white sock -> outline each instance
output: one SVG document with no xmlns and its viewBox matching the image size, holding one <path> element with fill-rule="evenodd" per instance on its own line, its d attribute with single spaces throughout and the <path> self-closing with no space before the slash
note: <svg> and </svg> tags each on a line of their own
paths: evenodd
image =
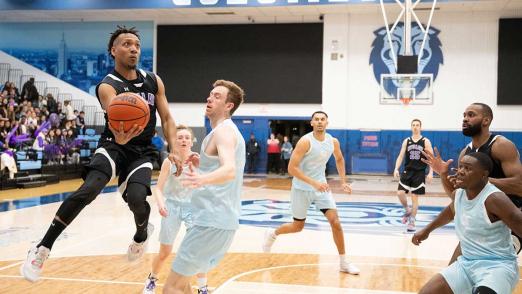
<svg viewBox="0 0 522 294">
<path fill-rule="evenodd" d="M 345 254 L 341 254 L 343 255 L 339 255 L 340 259 L 340 263 L 342 264 L 344 263 L 348 263 L 346 259 L 346 258 Z"/>
<path fill-rule="evenodd" d="M 271 230 L 270 232 L 270 236 L 274 239 L 278 238 L 277 237 L 276 232 L 275 230 Z"/>
<path fill-rule="evenodd" d="M 207 277 L 199 278 L 198 276 L 197 280 L 198 288 L 200 288 L 200 289 L 207 285 Z"/>
<path fill-rule="evenodd" d="M 156 274 L 152 272 L 148 275 L 152 278 L 157 279 L 158 279 L 158 278 L 157 274 Z"/>
</svg>

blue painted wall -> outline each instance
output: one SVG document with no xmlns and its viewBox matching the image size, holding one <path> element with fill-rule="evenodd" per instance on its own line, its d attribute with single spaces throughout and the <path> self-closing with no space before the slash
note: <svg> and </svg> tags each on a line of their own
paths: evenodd
<svg viewBox="0 0 522 294">
<path fill-rule="evenodd" d="M 339 140 L 345 159 L 347 173 L 352 174 L 352 159 L 356 158 L 365 160 L 353 160 L 356 162 L 363 162 L 366 164 L 375 164 L 375 168 L 368 173 L 375 173 L 392 174 L 397 154 L 400 150 L 402 142 L 405 138 L 411 135 L 411 130 L 387 130 L 366 132 L 358 130 L 328 130 L 328 132 Z M 244 137 L 245 141 L 249 140 L 250 134 L 253 133 L 256 137 L 261 147 L 261 151 L 257 161 L 256 173 L 265 173 L 267 164 L 266 141 L 270 133 L 269 120 L 305 120 L 310 118 L 280 117 L 243 117 L 239 116 L 232 118 Z M 461 131 L 423 131 L 422 133 L 425 137 L 429 138 L 433 146 L 438 148 L 441 154 L 443 159 L 454 159 L 454 166 L 461 150 L 470 142 L 469 138 L 462 135 Z M 522 132 L 493 132 L 502 135 L 509 139 L 518 147 L 519 153 L 522 153 Z M 367 134 L 377 136 L 378 146 L 374 147 L 362 146 L 361 142 Z M 327 169 L 329 173 L 333 174 L 337 173 L 333 156 L 328 163 Z M 361 167 L 353 166 L 353 170 L 357 171 L 364 170 L 372 170 L 372 166 Z M 205 123 L 208 133 L 210 126 L 207 119 Z M 384 164 L 380 165 L 380 160 L 384 160 Z"/>
</svg>

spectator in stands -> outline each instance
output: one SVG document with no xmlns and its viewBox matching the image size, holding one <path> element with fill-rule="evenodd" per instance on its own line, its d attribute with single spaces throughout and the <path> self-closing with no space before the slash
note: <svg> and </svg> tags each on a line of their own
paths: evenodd
<svg viewBox="0 0 522 294">
<path fill-rule="evenodd" d="M 44 107 L 40 108 L 40 115 L 46 115 L 44 116 L 49 117 L 50 113 L 47 107 L 46 106 L 42 106 Z"/>
<path fill-rule="evenodd" d="M 43 151 L 46 145 L 48 145 L 48 140 L 47 142 L 46 138 L 48 134 L 48 130 L 46 129 L 44 129 L 40 132 L 39 132 L 35 139 L 33 143 L 32 149 L 39 151 Z"/>
<path fill-rule="evenodd" d="M 63 107 L 62 103 L 58 103 L 57 106 L 58 104 L 58 109 L 56 113 L 58 114 L 60 120 L 61 122 L 64 118 L 65 120 L 65 113 L 63 111 Z"/>
<path fill-rule="evenodd" d="M 6 118 L 8 118 L 7 105 L 2 105 L 0 108 L 0 117 L 8 119 Z"/>
<path fill-rule="evenodd" d="M 47 97 L 45 97 L 41 95 L 39 95 L 38 104 L 39 108 L 46 107 L 47 107 Z"/>
<path fill-rule="evenodd" d="M 15 87 L 14 83 L 10 82 L 6 82 L 2 91 L 1 96 L 6 98 L 11 99 L 11 98 L 17 101 L 19 97 L 18 89 Z"/>
<path fill-rule="evenodd" d="M 0 144 L 4 144 L 7 145 L 6 139 L 8 134 L 9 130 L 6 129 L 5 124 L 7 120 L 7 119 L 0 117 Z"/>
<path fill-rule="evenodd" d="M 47 121 L 47 116 L 44 114 L 39 113 L 41 114 L 38 117 L 38 125 L 40 125 Z"/>
<path fill-rule="evenodd" d="M 64 142 L 66 147 L 64 151 L 66 155 L 66 160 L 67 164 L 78 164 L 80 161 L 80 151 L 79 147 L 81 144 L 81 140 L 77 140 L 72 129 L 70 129 L 65 133 L 64 131 Z"/>
<path fill-rule="evenodd" d="M 76 119 L 75 124 L 78 131 L 77 134 L 85 134 L 85 113 L 84 111 L 80 111 L 79 114 Z"/>
<path fill-rule="evenodd" d="M 76 118 L 76 116 L 74 114 L 74 110 L 71 104 L 71 101 L 69 100 L 65 100 L 64 103 L 64 107 L 65 119 L 69 121 L 70 120 L 75 120 Z"/>
<path fill-rule="evenodd" d="M 12 123 L 12 121 L 16 121 L 16 115 L 15 106 L 13 105 L 9 105 L 7 110 L 7 114 L 6 118 L 8 118 Z"/>
<path fill-rule="evenodd" d="M 28 134 L 27 119 L 28 118 L 24 115 L 22 115 L 18 124 L 18 128 L 17 135 L 23 135 Z"/>
<path fill-rule="evenodd" d="M 18 114 L 20 118 L 24 116 L 27 116 L 28 108 L 28 107 L 25 101 L 24 102 L 19 110 Z"/>
<path fill-rule="evenodd" d="M 30 79 L 23 84 L 22 89 L 21 96 L 22 100 L 28 100 L 29 98 L 29 92 L 32 91 L 33 86 L 36 90 L 36 88 L 34 85 L 34 77 L 31 77 Z M 37 93 L 37 90 L 36 91 Z"/>
<path fill-rule="evenodd" d="M 58 104 L 51 93 L 48 93 L 47 96 L 47 109 L 48 109 L 50 113 L 58 113 Z"/>
<path fill-rule="evenodd" d="M 6 149 L 4 145 L 3 147 L 0 143 L 0 171 L 3 172 L 3 171 L 6 167 L 9 171 L 9 178 L 12 179 L 14 178 L 14 174 L 17 173 L 17 169 L 16 162 L 14 158 L 14 154 L 12 150 Z"/>
<path fill-rule="evenodd" d="M 38 123 L 37 116 L 35 111 L 30 110 L 27 115 L 27 124 L 29 128 L 34 129 L 37 127 Z"/>
</svg>

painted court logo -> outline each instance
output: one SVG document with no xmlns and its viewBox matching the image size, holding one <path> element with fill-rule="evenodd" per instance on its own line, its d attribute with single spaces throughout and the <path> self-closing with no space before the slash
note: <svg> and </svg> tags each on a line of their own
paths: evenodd
<svg viewBox="0 0 522 294">
<path fill-rule="evenodd" d="M 396 72 L 392 54 L 387 37 L 386 28 L 383 26 L 373 32 L 375 36 L 372 46 L 369 63 L 373 68 L 374 76 L 377 82 L 380 83 L 381 74 L 395 74 Z M 429 31 L 418 68 L 418 73 L 432 73 L 434 81 L 438 74 L 440 65 L 443 64 L 443 60 L 442 45 L 439 36 L 440 30 L 430 26 Z M 404 47 L 405 43 L 403 39 L 404 27 L 404 23 L 400 21 L 391 36 L 394 52 L 403 55 L 405 51 Z M 420 49 L 424 35 L 420 27 L 416 23 L 412 24 L 411 41 L 412 51 L 414 55 L 420 55 Z M 421 92 L 427 87 L 427 81 L 422 81 L 413 85 L 416 89 L 417 94 Z M 387 87 L 386 90 L 390 95 L 395 95 L 397 88 L 395 84 L 394 87 Z"/>
<path fill-rule="evenodd" d="M 353 231 L 381 234 L 390 234 L 403 233 L 405 229 L 405 225 L 401 222 L 404 211 L 401 205 L 397 204 L 384 203 L 346 202 L 336 202 L 339 218 L 346 232 Z M 240 224 L 262 227 L 268 227 L 275 228 L 285 223 L 293 221 L 290 212 L 290 202 L 284 201 L 262 199 L 260 200 L 246 200 L 242 201 L 242 213 L 240 217 Z M 308 229 L 322 231 L 331 231 L 330 226 L 322 212 L 315 209 L 312 205 L 308 211 L 305 226 Z M 419 209 L 416 220 L 416 225 L 420 228 L 425 226 L 434 219 L 444 207 L 422 206 Z M 446 232 L 452 232 L 454 225 L 452 223 L 445 226 Z"/>
</svg>

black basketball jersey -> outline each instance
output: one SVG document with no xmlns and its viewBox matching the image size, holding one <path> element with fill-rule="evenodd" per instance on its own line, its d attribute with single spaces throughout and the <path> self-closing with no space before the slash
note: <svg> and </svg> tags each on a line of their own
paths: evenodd
<svg viewBox="0 0 522 294">
<path fill-rule="evenodd" d="M 492 147 L 494 143 L 500 135 L 495 135 L 491 134 L 487 141 L 481 146 L 477 148 L 474 148 L 471 141 L 467 146 L 465 152 L 466 155 L 475 152 L 480 152 L 485 154 L 489 156 L 493 163 L 493 167 L 492 171 L 490 175 L 491 178 L 506 178 L 501 165 L 500 161 L 492 157 L 491 152 Z M 512 201 L 518 207 L 522 207 L 522 198 L 515 195 L 511 195 L 507 194 Z"/>
<path fill-rule="evenodd" d="M 139 95 L 148 103 L 150 112 L 150 117 L 147 125 L 141 134 L 129 141 L 128 144 L 135 145 L 150 145 L 156 125 L 156 107 L 155 102 L 156 94 L 158 90 L 158 86 L 155 74 L 141 69 L 137 69 L 137 79 L 131 81 L 127 80 L 117 72 L 114 70 L 103 79 L 96 87 L 96 94 L 99 101 L 98 90 L 99 86 L 103 83 L 108 84 L 114 88 L 117 94 L 128 92 L 136 93 Z M 105 128 L 101 136 L 100 142 L 107 141 L 114 141 L 114 136 L 108 126 L 108 119 L 106 111 L 104 111 L 105 122 Z"/>
<path fill-rule="evenodd" d="M 421 158 L 425 158 L 421 151 L 423 151 L 425 147 L 425 138 L 421 137 L 416 143 L 410 136 L 407 140 L 406 150 L 405 155 L 406 159 L 405 160 L 405 170 L 408 171 L 410 170 L 417 171 L 425 170 L 428 165 L 421 161 Z"/>
<path fill-rule="evenodd" d="M 495 135 L 491 134 L 487 141 L 481 146 L 477 148 L 474 148 L 471 141 L 467 146 L 465 151 L 465 155 L 476 152 L 480 152 L 485 154 L 489 156 L 493 163 L 493 169 L 491 174 L 490 175 L 491 178 L 505 178 L 505 175 L 502 169 L 502 167 L 499 161 L 493 158 L 491 154 L 491 149 L 493 144 L 498 137 L 500 135 Z"/>
</svg>

